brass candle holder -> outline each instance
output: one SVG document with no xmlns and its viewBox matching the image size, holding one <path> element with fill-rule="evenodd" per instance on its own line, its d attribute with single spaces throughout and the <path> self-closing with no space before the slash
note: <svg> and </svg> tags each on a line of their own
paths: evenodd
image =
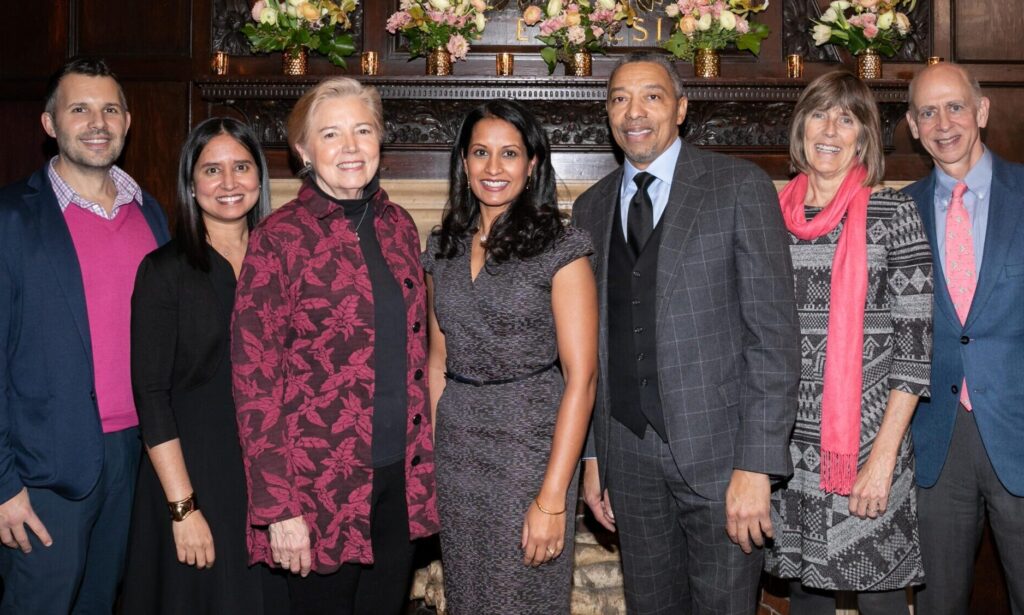
<svg viewBox="0 0 1024 615">
<path fill-rule="evenodd" d="M 941 57 L 937 56 L 931 56 L 927 58 L 927 65 L 929 66 L 937 64 L 942 62 L 945 60 Z"/>
<path fill-rule="evenodd" d="M 228 75 L 229 65 L 229 55 L 224 51 L 216 51 L 213 55 L 211 62 L 211 69 L 214 74 L 220 76 Z"/>
<path fill-rule="evenodd" d="M 787 56 L 787 77 L 793 79 L 799 79 L 803 77 L 804 64 L 802 56 L 798 54 L 791 54 Z"/>
<path fill-rule="evenodd" d="M 506 52 L 496 53 L 496 76 L 512 76 L 514 73 L 514 54 Z"/>
<path fill-rule="evenodd" d="M 379 54 L 375 51 L 366 51 L 361 53 L 361 71 L 363 75 L 370 76 L 377 76 L 379 73 Z"/>
</svg>

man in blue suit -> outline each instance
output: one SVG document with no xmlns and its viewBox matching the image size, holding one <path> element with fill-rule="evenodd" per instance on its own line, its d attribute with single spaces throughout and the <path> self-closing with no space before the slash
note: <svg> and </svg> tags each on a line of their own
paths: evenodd
<svg viewBox="0 0 1024 615">
<path fill-rule="evenodd" d="M 0 543 L 0 571 L 4 584 L 0 613 L 111 613 L 123 564 L 140 443 L 130 383 L 128 348 L 131 291 L 137 266 L 143 255 L 169 239 L 162 207 L 116 165 L 130 122 L 122 89 L 103 61 L 79 59 L 68 62 L 52 79 L 41 124 L 57 142 L 59 154 L 29 178 L 0 190 Z"/>
<path fill-rule="evenodd" d="M 916 200 L 933 250 L 935 278 L 934 334 L 930 400 L 922 400 L 911 425 L 917 461 L 920 537 L 927 584 L 918 596 L 918 612 L 928 615 L 967 613 L 975 555 L 987 513 L 1006 574 L 1014 614 L 1024 613 L 1024 166 L 1003 161 L 984 146 L 980 132 L 987 122 L 990 103 L 975 80 L 963 67 L 940 63 L 921 72 L 910 85 L 908 120 L 911 131 L 935 161 L 933 173 L 905 190 Z"/>
</svg>

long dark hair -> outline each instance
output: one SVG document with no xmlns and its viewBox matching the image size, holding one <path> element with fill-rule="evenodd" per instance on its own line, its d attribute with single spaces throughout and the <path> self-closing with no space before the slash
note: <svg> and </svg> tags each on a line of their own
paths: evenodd
<svg viewBox="0 0 1024 615">
<path fill-rule="evenodd" d="M 182 148 L 179 162 L 177 180 L 177 208 L 176 239 L 179 250 L 185 254 L 190 266 L 205 272 L 210 271 L 210 261 L 207 249 L 207 232 L 200 208 L 193 195 L 194 169 L 203 150 L 214 137 L 224 134 L 233 138 L 249 152 L 256 164 L 260 182 L 260 198 L 247 215 L 247 225 L 250 231 L 270 212 L 269 174 L 266 160 L 256 135 L 248 125 L 236 119 L 227 117 L 214 117 L 203 121 L 192 130 Z"/>
<path fill-rule="evenodd" d="M 482 119 L 501 119 L 513 125 L 522 137 L 528 158 L 536 161 L 531 176 L 523 190 L 504 213 L 495 220 L 488 236 L 486 249 L 492 261 L 498 263 L 509 260 L 513 256 L 523 259 L 537 255 L 550 246 L 565 231 L 558 207 L 554 172 L 550 160 L 550 145 L 545 131 L 533 114 L 518 102 L 505 99 L 496 99 L 482 104 L 469 112 L 463 122 L 451 154 L 449 177 L 449 194 L 440 227 L 432 232 L 439 237 L 437 258 L 454 258 L 465 248 L 465 235 L 478 226 L 480 213 L 479 204 L 469 185 L 464 162 L 475 125 Z"/>
</svg>

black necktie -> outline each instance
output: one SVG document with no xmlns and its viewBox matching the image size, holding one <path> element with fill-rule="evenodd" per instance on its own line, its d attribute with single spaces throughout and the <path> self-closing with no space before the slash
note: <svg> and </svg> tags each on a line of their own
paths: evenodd
<svg viewBox="0 0 1024 615">
<path fill-rule="evenodd" d="M 647 190 L 656 177 L 646 172 L 640 172 L 632 179 L 638 188 L 630 203 L 627 218 L 627 238 L 634 255 L 639 256 L 651 234 L 653 230 L 653 204 Z"/>
</svg>

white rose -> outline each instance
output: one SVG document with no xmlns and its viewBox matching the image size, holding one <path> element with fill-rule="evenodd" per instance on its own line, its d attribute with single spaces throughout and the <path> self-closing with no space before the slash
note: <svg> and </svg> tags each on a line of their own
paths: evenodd
<svg viewBox="0 0 1024 615">
<path fill-rule="evenodd" d="M 836 0 L 830 3 L 830 7 L 834 8 L 838 11 L 843 11 L 851 7 L 851 3 L 845 0 Z"/>
<path fill-rule="evenodd" d="M 884 30 L 888 30 L 892 26 L 894 19 L 894 13 L 891 11 L 885 11 L 887 12 L 880 14 L 877 20 L 877 28 Z"/>
<path fill-rule="evenodd" d="M 437 10 L 442 11 L 449 9 L 451 5 L 450 4 L 449 0 L 429 0 L 429 4 Z"/>
<path fill-rule="evenodd" d="M 561 11 L 563 6 L 562 0 L 549 0 L 546 12 L 549 17 L 554 17 L 558 15 Z"/>
<path fill-rule="evenodd" d="M 821 16 L 820 20 L 825 23 L 832 23 L 836 22 L 838 18 L 838 14 L 835 8 L 830 6 Z"/>
<path fill-rule="evenodd" d="M 483 32 L 485 28 L 486 24 L 486 19 L 483 13 L 477 13 L 474 19 L 476 28 L 478 32 Z"/>
<path fill-rule="evenodd" d="M 722 29 L 729 31 L 735 29 L 736 23 L 736 19 L 735 14 L 727 10 L 723 10 L 720 15 L 719 20 Z"/>
<path fill-rule="evenodd" d="M 278 24 L 278 11 L 275 10 L 269 7 L 265 7 L 262 12 L 260 16 L 260 23 L 273 26 Z"/>
<path fill-rule="evenodd" d="M 616 4 L 615 0 L 598 0 L 598 5 L 601 9 L 608 10 L 613 10 Z"/>
<path fill-rule="evenodd" d="M 902 35 L 906 35 L 911 29 L 911 25 L 908 17 L 903 13 L 896 13 L 895 18 L 895 23 L 897 31 Z"/>
<path fill-rule="evenodd" d="M 671 18 L 674 18 L 678 16 L 680 11 L 679 10 L 678 5 L 673 3 L 665 6 L 665 15 Z"/>
<path fill-rule="evenodd" d="M 704 13 L 697 22 L 697 29 L 701 31 L 707 31 L 711 28 L 712 22 L 712 15 L 709 13 Z"/>
<path fill-rule="evenodd" d="M 827 25 L 823 24 L 819 24 L 814 26 L 812 33 L 815 44 L 820 46 L 828 42 L 832 35 L 832 29 Z"/>
<path fill-rule="evenodd" d="M 300 4 L 301 4 L 307 1 L 308 0 L 287 0 L 287 3 L 289 6 L 296 7 Z"/>
</svg>

